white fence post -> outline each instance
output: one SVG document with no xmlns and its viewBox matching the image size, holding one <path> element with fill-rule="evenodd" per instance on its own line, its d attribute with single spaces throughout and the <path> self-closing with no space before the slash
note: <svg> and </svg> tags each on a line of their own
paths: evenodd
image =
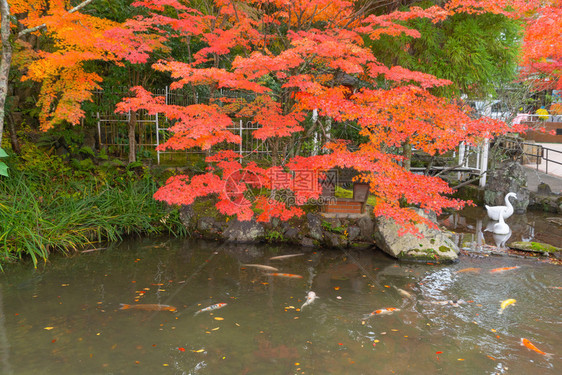
<svg viewBox="0 0 562 375">
<path fill-rule="evenodd" d="M 458 164 L 462 167 L 460 168 L 466 167 L 468 163 L 464 161 L 465 153 L 465 143 L 463 142 L 462 141 L 459 145 L 458 160 Z M 462 180 L 463 176 L 463 172 L 458 172 L 458 177 L 459 181 Z"/>
<path fill-rule="evenodd" d="M 243 137 L 242 139 L 243 133 L 243 120 L 240 120 L 239 124 L 240 124 L 239 134 L 240 138 L 240 144 L 239 149 L 240 157 L 239 162 L 242 163 L 243 145 Z"/>
<path fill-rule="evenodd" d="M 157 158 L 157 162 L 158 166 L 160 164 L 160 160 L 159 141 L 159 119 L 158 114 L 157 112 L 155 116 L 156 134 L 156 142 Z"/>
<path fill-rule="evenodd" d="M 482 149 L 481 160 L 479 171 L 480 169 L 480 175 L 479 186 L 482 187 L 482 188 L 486 186 L 486 174 L 488 167 L 489 145 L 489 141 L 486 137 L 482 145 Z"/>
</svg>

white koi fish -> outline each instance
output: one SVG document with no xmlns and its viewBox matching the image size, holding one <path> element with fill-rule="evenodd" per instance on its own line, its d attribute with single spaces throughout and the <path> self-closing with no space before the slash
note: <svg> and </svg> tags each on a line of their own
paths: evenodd
<svg viewBox="0 0 562 375">
<path fill-rule="evenodd" d="M 240 266 L 247 267 L 252 267 L 267 271 L 271 271 L 274 272 L 279 271 L 277 268 L 270 266 L 258 264 L 243 264 Z"/>
<path fill-rule="evenodd" d="M 394 286 L 394 287 L 400 295 L 401 295 L 406 298 L 412 298 L 412 294 L 402 289 L 398 288 Z"/>
<path fill-rule="evenodd" d="M 206 312 L 211 311 L 222 308 L 223 307 L 227 305 L 227 303 L 218 303 L 202 309 L 196 312 L 195 312 L 194 316 L 202 312 Z"/>
<path fill-rule="evenodd" d="M 299 253 L 295 254 L 292 254 L 276 256 L 270 258 L 270 260 L 279 260 L 293 257 L 300 256 L 304 255 L 304 253 Z"/>
<path fill-rule="evenodd" d="M 317 297 L 316 293 L 312 291 L 309 291 L 307 295 L 306 300 L 303 304 L 300 309 L 302 311 L 303 308 L 313 303 Z"/>
</svg>

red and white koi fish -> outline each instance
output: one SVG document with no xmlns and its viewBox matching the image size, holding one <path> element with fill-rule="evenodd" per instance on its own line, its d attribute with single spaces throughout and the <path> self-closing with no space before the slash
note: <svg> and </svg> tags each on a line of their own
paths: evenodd
<svg viewBox="0 0 562 375">
<path fill-rule="evenodd" d="M 196 314 L 193 315 L 196 315 L 203 312 L 207 312 L 219 309 L 226 306 L 228 304 L 226 303 L 218 303 L 202 309 L 194 313 Z"/>
<path fill-rule="evenodd" d="M 552 356 L 552 354 L 548 353 L 547 353 L 539 349 L 532 343 L 527 339 L 523 338 L 521 338 L 521 344 L 529 349 L 534 351 L 542 355 L 544 355 L 548 357 Z"/>
<path fill-rule="evenodd" d="M 176 307 L 168 305 L 158 304 L 120 304 L 120 310 L 135 309 L 147 311 L 169 311 L 174 312 L 177 310 Z"/>
<path fill-rule="evenodd" d="M 272 276 L 290 278 L 295 278 L 302 279 L 303 277 L 303 276 L 295 274 L 283 273 L 267 273 L 264 275 L 268 276 Z"/>
<path fill-rule="evenodd" d="M 388 315 L 394 313 L 392 312 L 400 311 L 400 309 L 398 308 L 384 308 L 386 309 L 382 309 L 376 310 L 374 311 L 369 314 L 369 317 L 377 315 Z"/>
<path fill-rule="evenodd" d="M 520 266 L 515 266 L 513 267 L 509 267 L 497 268 L 490 270 L 490 273 L 495 273 L 502 272 L 510 270 L 512 270 L 520 268 Z"/>
<path fill-rule="evenodd" d="M 252 267 L 257 268 L 262 270 L 275 272 L 279 270 L 278 269 L 274 267 L 265 265 L 257 264 L 243 264 L 240 266 L 247 267 Z"/>
<path fill-rule="evenodd" d="M 300 309 L 302 311 L 303 308 L 313 303 L 317 297 L 316 293 L 312 291 L 310 291 L 307 296 L 306 299 L 306 300 L 303 304 Z"/>
<path fill-rule="evenodd" d="M 299 253 L 295 254 L 292 254 L 276 256 L 270 258 L 270 260 L 279 260 L 293 257 L 300 256 L 304 255 L 304 253 Z"/>
</svg>

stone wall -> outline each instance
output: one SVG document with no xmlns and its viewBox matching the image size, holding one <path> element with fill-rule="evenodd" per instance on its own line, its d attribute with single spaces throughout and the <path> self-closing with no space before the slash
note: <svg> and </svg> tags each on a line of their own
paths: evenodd
<svg viewBox="0 0 562 375">
<path fill-rule="evenodd" d="M 180 211 L 182 221 L 192 235 L 208 239 L 214 239 L 237 243 L 285 243 L 308 247 L 343 248 L 368 248 L 379 249 L 398 259 L 446 262 L 456 260 L 459 249 L 439 230 L 420 226 L 424 239 L 414 235 L 398 236 L 399 228 L 390 220 L 375 220 L 371 215 L 372 207 L 367 206 L 364 214 L 351 214 L 310 212 L 302 217 L 283 222 L 276 218 L 266 223 L 251 221 L 242 222 L 222 215 L 214 208 L 212 201 L 194 203 L 189 206 L 183 206 Z"/>
</svg>

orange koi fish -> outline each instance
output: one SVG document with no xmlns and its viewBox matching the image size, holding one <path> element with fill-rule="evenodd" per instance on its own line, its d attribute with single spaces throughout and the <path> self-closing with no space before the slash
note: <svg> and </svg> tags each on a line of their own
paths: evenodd
<svg viewBox="0 0 562 375">
<path fill-rule="evenodd" d="M 509 267 L 497 268 L 490 270 L 490 273 L 504 272 L 505 271 L 516 269 L 520 268 L 520 266 L 516 266 L 512 267 Z"/>
<path fill-rule="evenodd" d="M 523 338 L 521 338 L 521 344 L 529 349 L 534 351 L 542 355 L 549 356 L 551 356 L 551 354 L 545 352 L 539 349 L 532 343 L 527 339 Z"/>
<path fill-rule="evenodd" d="M 219 309 L 226 306 L 228 304 L 226 303 L 218 303 L 202 309 L 198 310 L 194 315 L 196 315 L 203 312 L 213 311 L 214 310 Z"/>
<path fill-rule="evenodd" d="M 169 311 L 174 312 L 177 310 L 176 307 L 168 305 L 158 304 L 120 304 L 120 310 L 133 309 L 135 309 L 147 311 Z"/>
<path fill-rule="evenodd" d="M 269 276 L 273 276 L 289 278 L 296 278 L 300 279 L 304 277 L 303 276 L 295 274 L 283 273 L 267 273 L 264 275 Z"/>
<path fill-rule="evenodd" d="M 370 313 L 369 316 L 382 315 L 387 315 L 391 314 L 396 311 L 400 311 L 400 309 L 398 308 L 385 308 L 387 309 L 382 309 L 376 310 Z"/>
<path fill-rule="evenodd" d="M 462 269 L 455 272 L 456 274 L 460 273 L 469 272 L 480 272 L 480 268 L 464 268 L 466 269 Z"/>
</svg>

